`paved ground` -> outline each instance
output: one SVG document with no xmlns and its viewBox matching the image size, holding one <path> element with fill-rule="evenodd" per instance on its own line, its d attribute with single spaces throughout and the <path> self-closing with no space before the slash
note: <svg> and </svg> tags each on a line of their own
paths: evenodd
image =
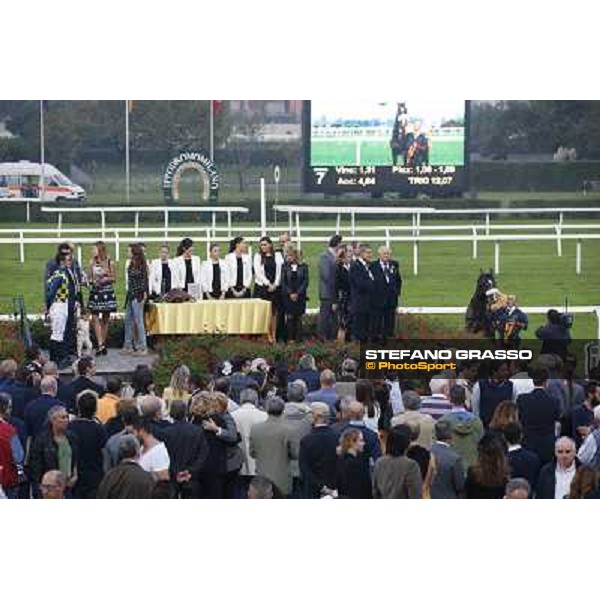
<svg viewBox="0 0 600 600">
<path fill-rule="evenodd" d="M 121 355 L 118 349 L 108 349 L 108 354 L 105 356 L 99 356 L 95 358 L 97 375 L 101 376 L 105 376 L 109 374 L 119 374 L 132 373 L 138 365 L 146 365 L 151 366 L 158 356 L 156 352 L 149 351 L 148 356 L 125 355 Z M 60 374 L 73 375 L 72 368 L 61 370 Z"/>
</svg>

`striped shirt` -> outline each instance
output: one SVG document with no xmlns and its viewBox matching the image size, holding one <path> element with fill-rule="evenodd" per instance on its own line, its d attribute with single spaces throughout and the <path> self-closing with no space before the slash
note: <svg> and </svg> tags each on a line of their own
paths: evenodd
<svg viewBox="0 0 600 600">
<path fill-rule="evenodd" d="M 452 410 L 452 405 L 443 394 L 434 394 L 430 396 L 421 396 L 421 405 L 420 412 L 432 416 L 436 421 Z"/>
</svg>

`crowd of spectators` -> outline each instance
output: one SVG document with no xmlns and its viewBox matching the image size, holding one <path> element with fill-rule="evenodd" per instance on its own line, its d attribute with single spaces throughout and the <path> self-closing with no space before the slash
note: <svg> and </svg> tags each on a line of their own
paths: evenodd
<svg viewBox="0 0 600 600">
<path fill-rule="evenodd" d="M 212 374 L 193 374 L 185 364 L 175 367 L 169 385 L 160 390 L 149 367 L 139 366 L 126 383 L 115 376 L 104 380 L 96 375 L 94 359 L 86 355 L 76 363 L 76 376 L 68 382 L 59 377 L 56 366 L 34 345 L 21 366 L 10 358 L 0 363 L 0 495 L 12 499 L 43 498 L 420 498 L 433 499 L 536 498 L 600 498 L 600 383 L 575 379 L 572 358 L 546 354 L 530 365 L 519 362 L 461 363 L 456 371 L 443 371 L 429 380 L 360 380 L 358 362 L 346 357 L 338 374 L 327 368 L 320 370 L 313 357 L 305 353 L 296 365 L 271 364 L 259 357 L 234 357 Z"/>
</svg>

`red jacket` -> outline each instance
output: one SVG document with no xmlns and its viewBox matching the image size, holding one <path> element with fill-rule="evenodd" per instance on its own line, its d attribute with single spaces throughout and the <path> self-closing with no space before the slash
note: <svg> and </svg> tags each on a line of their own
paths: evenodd
<svg viewBox="0 0 600 600">
<path fill-rule="evenodd" d="M 17 433 L 16 429 L 9 423 L 0 419 L 0 483 L 4 489 L 16 486 L 18 482 L 17 470 L 13 460 L 11 444 L 11 440 Z"/>
</svg>

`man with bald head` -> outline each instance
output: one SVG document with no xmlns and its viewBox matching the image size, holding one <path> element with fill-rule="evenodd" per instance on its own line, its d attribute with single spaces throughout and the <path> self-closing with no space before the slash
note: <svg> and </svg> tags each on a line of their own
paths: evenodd
<svg viewBox="0 0 600 600">
<path fill-rule="evenodd" d="M 41 481 L 40 488 L 43 499 L 64 499 L 64 496 L 67 485 L 67 478 L 60 470 L 50 470 L 44 474 Z"/>
<path fill-rule="evenodd" d="M 538 477 L 536 489 L 536 497 L 540 499 L 562 499 L 568 496 L 570 489 L 571 483 L 575 475 L 580 462 L 576 455 L 576 446 L 574 440 L 568 437 L 564 436 L 555 441 L 554 460 L 543 466 Z"/>
<path fill-rule="evenodd" d="M 324 369 L 320 375 L 320 389 L 316 391 L 309 393 L 307 397 L 307 403 L 312 404 L 315 402 L 322 402 L 329 406 L 330 412 L 330 418 L 332 422 L 335 418 L 335 406 L 337 401 L 336 382 L 335 374 L 329 369 Z"/>
<path fill-rule="evenodd" d="M 32 401 L 26 406 L 24 419 L 28 437 L 34 438 L 41 432 L 46 421 L 48 412 L 53 406 L 58 405 L 65 406 L 57 397 L 58 384 L 56 378 L 50 375 L 42 377 L 40 385 L 40 396 Z"/>
<path fill-rule="evenodd" d="M 301 478 L 303 485 L 303 497 L 308 498 L 319 498 L 324 487 L 335 490 L 336 484 L 336 474 L 338 437 L 331 429 L 329 425 L 330 411 L 329 405 L 323 402 L 315 401 L 310 405 L 312 416 L 312 430 L 300 441 L 299 460 Z"/>
<path fill-rule="evenodd" d="M 398 262 L 391 259 L 391 251 L 389 247 L 381 246 L 378 250 L 378 260 L 373 261 L 370 266 L 374 279 L 373 306 L 374 311 L 372 323 L 372 338 L 377 341 L 384 341 L 394 337 L 395 316 L 402 285 L 402 281 Z"/>
</svg>

